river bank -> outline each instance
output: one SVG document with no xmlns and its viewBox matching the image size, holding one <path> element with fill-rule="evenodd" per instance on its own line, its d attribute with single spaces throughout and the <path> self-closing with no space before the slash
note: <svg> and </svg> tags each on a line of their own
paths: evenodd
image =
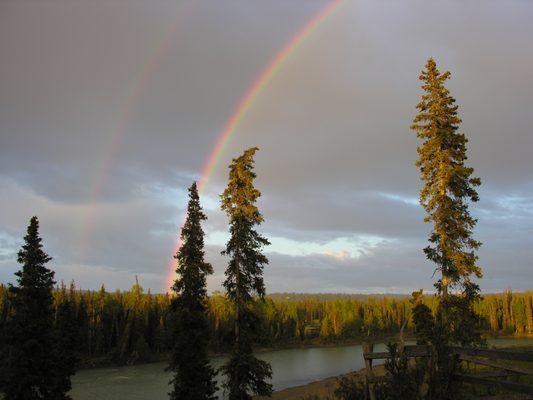
<svg viewBox="0 0 533 400">
<path fill-rule="evenodd" d="M 270 399 L 279 400 L 300 400 L 314 396 L 316 396 L 322 399 L 328 399 L 333 398 L 335 390 L 338 385 L 338 380 L 343 377 L 348 377 L 352 379 L 364 380 L 364 369 L 357 371 L 326 378 L 303 385 L 288 388 L 274 392 L 270 398 L 258 396 L 254 397 L 254 400 L 266 400 Z M 376 376 L 381 376 L 385 374 L 385 368 L 382 366 L 377 366 L 373 369 Z"/>
</svg>

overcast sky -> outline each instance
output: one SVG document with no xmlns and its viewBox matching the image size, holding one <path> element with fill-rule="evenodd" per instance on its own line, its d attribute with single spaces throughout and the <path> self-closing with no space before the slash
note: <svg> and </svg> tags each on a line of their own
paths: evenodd
<svg viewBox="0 0 533 400">
<path fill-rule="evenodd" d="M 229 161 L 251 145 L 261 148 L 256 157 L 257 187 L 264 193 L 259 203 L 266 221 L 259 229 L 273 242 L 266 251 L 271 263 L 264 271 L 268 292 L 409 292 L 419 288 L 432 289 L 434 268 L 422 254 L 430 227 L 422 222 L 424 214 L 417 201 L 420 185 L 415 163 L 418 140 L 409 129 L 421 91 L 418 76 L 428 57 L 434 56 L 440 69 L 453 73 L 448 86 L 458 103 L 463 130 L 469 139 L 469 163 L 481 178 L 480 201 L 470 209 L 480 219 L 474 235 L 484 243 L 479 253 L 485 276 L 480 284 L 484 291 L 532 289 L 533 277 L 531 248 L 533 233 L 533 1 L 366 1 L 346 0 L 297 49 L 260 94 L 224 150 L 201 199 L 209 219 L 204 225 L 207 236 L 207 257 L 216 271 L 209 281 L 209 291 L 221 289 L 226 260 L 219 254 L 227 237 L 225 215 L 219 210 L 218 195 L 223 191 Z M 74 280 L 83 288 L 129 289 L 137 274 L 142 285 L 156 292 L 165 291 L 170 260 L 186 204 L 186 188 L 199 176 L 228 118 L 264 67 L 329 2 L 322 0 L 137 1 L 0 0 L 0 283 L 14 282 L 17 252 L 31 215 L 39 216 L 46 251 L 55 258 L 50 264 L 59 280 Z"/>
</svg>

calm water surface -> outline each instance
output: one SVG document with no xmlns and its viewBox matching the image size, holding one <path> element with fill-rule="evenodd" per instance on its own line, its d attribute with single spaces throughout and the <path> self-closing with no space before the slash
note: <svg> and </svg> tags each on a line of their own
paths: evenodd
<svg viewBox="0 0 533 400">
<path fill-rule="evenodd" d="M 71 393 L 73 400 L 135 400 L 139 399 L 166 400 L 168 396 L 170 375 L 164 371 L 167 363 L 153 363 L 143 365 L 114 368 L 100 368 L 79 371 L 72 379 L 73 387 Z M 273 370 L 272 384 L 275 390 L 306 384 L 310 382 L 345 373 L 363 368 L 362 345 L 352 345 L 339 347 L 278 350 L 258 354 L 258 357 L 270 363 Z M 513 345 L 533 345 L 533 338 L 500 338 L 489 340 L 489 345 L 499 347 Z M 217 368 L 226 360 L 223 356 L 212 359 L 213 366 Z M 375 345 L 375 351 L 385 351 L 385 345 Z M 218 394 L 222 399 L 222 393 Z"/>
</svg>

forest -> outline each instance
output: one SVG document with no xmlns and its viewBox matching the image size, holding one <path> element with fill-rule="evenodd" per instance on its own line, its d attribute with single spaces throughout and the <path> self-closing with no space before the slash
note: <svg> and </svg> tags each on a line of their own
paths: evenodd
<svg viewBox="0 0 533 400">
<path fill-rule="evenodd" d="M 55 323 L 58 328 L 72 330 L 61 332 L 61 336 L 73 336 L 76 344 L 74 350 L 78 352 L 83 365 L 123 364 L 143 362 L 165 358 L 171 349 L 170 314 L 171 295 L 146 293 L 138 282 L 128 291 L 107 292 L 103 286 L 99 291 L 78 290 L 73 282 L 68 288 L 63 285 L 54 290 L 54 305 Z M 364 340 L 370 337 L 378 339 L 398 334 L 403 321 L 407 320 L 407 331 L 412 333 L 411 304 L 409 296 L 373 296 L 330 294 L 302 294 L 282 293 L 267 296 L 264 302 L 257 303 L 260 326 L 259 345 L 270 348 L 305 345 L 336 343 Z M 515 293 L 507 291 L 499 294 L 486 294 L 476 306 L 476 310 L 484 319 L 486 333 L 490 335 L 524 335 L 533 333 L 533 292 Z M 211 340 L 209 346 L 212 353 L 226 352 L 230 349 L 234 319 L 234 312 L 231 303 L 222 293 L 215 293 L 209 297 L 208 317 Z M 10 311 L 7 287 L 0 284 L 0 327 L 4 323 Z M 426 295 L 423 301 L 434 311 L 439 299 L 432 295 Z M 58 312 L 66 309 L 70 312 Z"/>
</svg>

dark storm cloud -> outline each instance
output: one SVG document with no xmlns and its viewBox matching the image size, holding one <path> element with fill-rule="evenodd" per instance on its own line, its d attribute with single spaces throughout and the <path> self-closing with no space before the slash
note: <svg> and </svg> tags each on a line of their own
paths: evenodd
<svg viewBox="0 0 533 400">
<path fill-rule="evenodd" d="M 484 242 L 479 261 L 485 269 L 484 290 L 527 289 L 532 276 L 528 240 L 533 232 L 533 165 L 530 161 L 533 91 L 532 3 L 518 1 L 431 2 L 346 1 L 297 49 L 259 96 L 231 139 L 202 197 L 208 215 L 206 230 L 213 238 L 226 230 L 226 219 L 217 204 L 227 173 L 226 165 L 246 147 L 257 145 L 257 185 L 264 193 L 259 203 L 267 221 L 261 229 L 278 244 L 269 249 L 271 264 L 264 273 L 269 291 L 408 291 L 421 287 L 431 290 L 432 270 L 422 253 L 429 227 L 422 222 L 423 211 L 416 203 L 420 183 L 415 165 L 417 140 L 409 128 L 420 93 L 418 75 L 428 56 L 435 56 L 440 67 L 453 73 L 448 86 L 459 103 L 463 130 L 469 138 L 469 161 L 483 181 L 480 202 L 472 207 L 480 222 L 475 234 Z M 60 279 L 77 279 L 83 287 L 129 287 L 136 273 L 145 287 L 162 291 L 190 181 L 196 179 L 229 115 L 264 66 L 326 1 L 262 2 L 169 2 L 58 1 L 0 3 L 0 281 L 11 281 L 16 267 L 15 254 L 30 215 L 39 214 L 45 239 Z M 225 260 L 219 255 L 220 243 L 209 243 L 208 257 L 216 269 L 209 288 L 221 288 Z M 374 240 L 358 258 L 349 247 L 344 254 L 338 246 L 369 237 Z M 290 243 L 303 250 L 300 256 L 286 250 Z"/>
</svg>

